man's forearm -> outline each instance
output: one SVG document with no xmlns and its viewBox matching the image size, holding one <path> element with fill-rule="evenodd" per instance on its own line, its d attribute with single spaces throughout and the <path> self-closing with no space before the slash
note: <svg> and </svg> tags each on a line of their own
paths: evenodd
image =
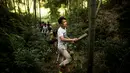
<svg viewBox="0 0 130 73">
<path fill-rule="evenodd" d="M 67 42 L 72 42 L 74 40 L 69 38 L 65 38 L 61 40 Z"/>
</svg>

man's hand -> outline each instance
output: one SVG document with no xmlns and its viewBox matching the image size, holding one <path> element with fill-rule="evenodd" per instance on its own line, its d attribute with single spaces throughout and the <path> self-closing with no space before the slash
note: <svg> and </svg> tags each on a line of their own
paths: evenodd
<svg viewBox="0 0 130 73">
<path fill-rule="evenodd" d="M 74 38 L 74 42 L 78 41 L 79 39 L 78 38 Z"/>
<path fill-rule="evenodd" d="M 73 40 L 72 38 L 72 43 L 73 43 L 79 40 L 78 38 L 74 38 Z"/>
</svg>

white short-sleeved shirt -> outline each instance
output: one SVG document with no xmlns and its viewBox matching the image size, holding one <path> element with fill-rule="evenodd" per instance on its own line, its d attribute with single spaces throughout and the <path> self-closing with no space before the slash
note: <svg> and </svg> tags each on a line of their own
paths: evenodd
<svg viewBox="0 0 130 73">
<path fill-rule="evenodd" d="M 63 41 L 62 42 L 60 38 L 62 35 L 65 39 L 67 37 L 66 28 L 64 29 L 61 27 L 60 26 L 57 33 L 58 37 L 57 36 L 58 40 L 58 49 L 67 49 L 67 43 Z"/>
<path fill-rule="evenodd" d="M 43 26 L 44 33 L 45 32 L 47 31 L 47 26 Z"/>
</svg>

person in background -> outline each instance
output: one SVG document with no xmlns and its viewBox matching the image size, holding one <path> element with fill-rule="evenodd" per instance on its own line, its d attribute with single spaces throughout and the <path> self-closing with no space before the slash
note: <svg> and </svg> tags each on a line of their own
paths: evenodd
<svg viewBox="0 0 130 73">
<path fill-rule="evenodd" d="M 40 24 L 40 32 L 44 33 L 43 32 L 43 28 L 44 22 L 43 22 L 41 23 Z"/>
<path fill-rule="evenodd" d="M 51 46 L 53 51 L 56 53 L 57 51 L 56 47 L 57 49 L 57 35 L 56 37 L 57 34 L 55 30 L 51 30 L 49 34 L 49 44 L 51 45 L 53 46 Z"/>
<path fill-rule="evenodd" d="M 47 34 L 47 25 L 48 24 L 44 23 L 43 28 L 43 32 L 46 37 Z"/>
<path fill-rule="evenodd" d="M 48 22 L 47 26 L 48 24 L 48 31 L 49 33 L 52 29 L 52 27 L 50 23 Z"/>
</svg>

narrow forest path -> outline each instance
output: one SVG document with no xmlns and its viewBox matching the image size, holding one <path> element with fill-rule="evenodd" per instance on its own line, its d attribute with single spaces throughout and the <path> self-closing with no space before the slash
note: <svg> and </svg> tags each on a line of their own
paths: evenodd
<svg viewBox="0 0 130 73">
<path fill-rule="evenodd" d="M 86 54 L 82 51 L 77 51 L 79 52 L 75 51 L 74 52 L 73 56 L 72 54 L 73 58 L 72 62 L 67 66 L 70 70 L 71 68 L 70 73 L 76 73 L 74 72 L 78 73 L 76 71 L 76 69 L 80 68 L 81 70 L 83 68 L 83 64 L 85 61 L 84 54 Z M 47 58 L 42 68 L 42 70 L 46 72 L 47 73 L 59 73 L 59 71 L 57 67 L 56 61 L 57 57 L 57 54 L 56 53 L 52 51 L 52 52 L 48 54 L 48 60 Z"/>
</svg>

